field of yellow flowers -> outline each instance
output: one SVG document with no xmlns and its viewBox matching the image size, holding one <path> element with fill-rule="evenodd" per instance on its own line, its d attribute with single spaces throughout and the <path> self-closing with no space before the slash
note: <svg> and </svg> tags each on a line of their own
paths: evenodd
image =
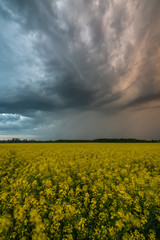
<svg viewBox="0 0 160 240">
<path fill-rule="evenodd" d="M 1 212 L 0 223 L 0 239 L 5 240 L 10 239 L 25 240 L 70 239 L 105 239 L 121 240 L 140 239 L 160 239 L 160 143 L 31 143 L 13 144 L 0 144 L 0 175 L 1 183 L 0 208 Z"/>
</svg>

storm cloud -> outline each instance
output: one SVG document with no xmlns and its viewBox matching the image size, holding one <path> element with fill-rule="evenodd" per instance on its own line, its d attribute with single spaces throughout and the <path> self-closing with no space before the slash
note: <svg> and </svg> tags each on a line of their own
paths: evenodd
<svg viewBox="0 0 160 240">
<path fill-rule="evenodd" d="M 0 2 L 0 84 L 0 135 L 19 135 L 24 136 L 33 134 L 38 138 L 45 139 L 68 138 L 124 137 L 151 138 L 160 138 L 160 130 L 159 126 L 160 118 L 160 12 L 160 0 L 154 0 L 76 0 L 13 0 L 6 0 Z"/>
</svg>

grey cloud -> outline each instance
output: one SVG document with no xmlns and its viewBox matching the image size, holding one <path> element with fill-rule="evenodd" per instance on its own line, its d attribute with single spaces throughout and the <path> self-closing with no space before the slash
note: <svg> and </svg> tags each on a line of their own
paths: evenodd
<svg viewBox="0 0 160 240">
<path fill-rule="evenodd" d="M 27 91 L 26 88 L 24 88 L 22 93 L 20 94 L 19 92 L 16 96 L 12 96 L 12 98 L 5 99 L 1 99 L 0 109 L 1 113 L 16 113 L 20 114 L 22 113 L 26 115 L 28 115 L 28 112 L 36 111 L 40 110 L 41 111 L 50 111 L 55 109 L 55 106 L 57 109 L 57 106 L 48 99 L 40 95 L 40 93 L 37 93 L 33 91 Z"/>
<path fill-rule="evenodd" d="M 59 79 L 58 84 L 52 88 L 46 89 L 48 93 L 49 92 L 52 95 L 56 94 L 60 99 L 65 108 L 80 107 L 84 106 L 83 107 L 87 106 L 91 104 L 94 97 L 94 95 L 93 91 L 90 90 L 85 88 L 84 87 L 81 83 L 81 81 L 80 77 L 71 72 L 71 73 L 64 74 L 66 75 L 61 79 L 63 80 Z"/>
<path fill-rule="evenodd" d="M 10 18 L 10 14 L 8 10 L 3 7 L 5 6 L 1 5 L 0 6 L 0 13 L 2 17 L 6 20 L 9 20 Z"/>
<path fill-rule="evenodd" d="M 37 122 L 38 126 L 43 125 L 45 130 L 45 123 L 52 125 L 52 116 L 60 122 L 60 118 L 66 116 L 67 112 L 72 111 L 72 117 L 76 116 L 78 112 L 82 114 L 87 111 L 87 118 L 90 119 L 89 112 L 97 112 L 106 114 L 108 116 L 112 114 L 121 114 L 121 111 L 128 111 L 134 107 L 141 108 L 143 104 L 153 101 L 159 101 L 160 82 L 159 75 L 159 53 L 158 53 L 160 38 L 160 2 L 157 0 L 150 1 L 126 0 L 119 1 L 103 0 L 99 1 L 89 0 L 85 1 L 77 0 L 64 1 L 20 0 L 7 0 L 0 4 L 1 19 L 6 23 L 7 28 L 5 37 L 1 35 L 0 40 L 3 46 L 3 50 L 4 62 L 1 58 L 1 66 L 3 78 L 0 83 L 1 90 L 0 105 L 0 109 L 1 113 L 15 113 L 30 116 Z M 41 120 L 36 116 L 41 111 Z M 113 128 L 112 121 L 107 123 Z M 7 39 L 7 30 L 10 37 L 10 39 Z M 10 92 L 6 98 L 7 91 L 11 91 Z M 12 54 L 13 59 L 9 58 Z M 61 126 L 56 122 L 57 126 Z"/>
<path fill-rule="evenodd" d="M 10 134 L 15 133 L 16 135 L 17 131 L 19 134 L 22 130 L 22 133 L 30 131 L 31 127 L 33 132 L 35 127 L 36 127 L 36 123 L 35 119 L 30 118 L 22 116 L 23 115 L 15 114 L 6 113 L 4 114 L 0 114 L 0 129 L 1 133 L 5 134 L 9 134 L 8 133 L 9 130 Z"/>
<path fill-rule="evenodd" d="M 147 103 L 159 101 L 159 106 L 158 106 L 160 109 L 160 93 L 152 95 L 148 95 L 140 97 L 133 101 L 129 103 L 129 106 L 140 106 L 144 104 L 148 104 Z M 155 107 L 157 107 L 156 105 Z M 154 108 L 154 105 L 153 106 Z"/>
<path fill-rule="evenodd" d="M 16 121 L 20 119 L 20 116 L 16 114 L 0 114 L 0 122 L 3 123 Z"/>
<path fill-rule="evenodd" d="M 116 35 L 116 39 L 118 36 L 118 39 L 124 30 L 125 32 L 125 28 L 126 28 L 128 24 L 127 20 L 128 18 L 126 10 L 125 5 L 117 5 L 119 6 L 115 7 L 114 12 L 115 18 L 113 18 L 111 25 L 111 26 L 115 31 Z"/>
</svg>

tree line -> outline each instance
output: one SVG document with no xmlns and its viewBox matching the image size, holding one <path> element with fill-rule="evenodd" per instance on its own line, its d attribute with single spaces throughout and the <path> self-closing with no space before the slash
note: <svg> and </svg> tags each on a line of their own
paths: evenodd
<svg viewBox="0 0 160 240">
<path fill-rule="evenodd" d="M 146 140 L 131 138 L 100 138 L 91 140 L 87 140 L 81 139 L 82 140 L 76 139 L 67 139 L 49 140 L 30 140 L 26 139 L 12 138 L 13 139 L 4 140 L 0 140 L 0 143 L 77 143 L 97 143 L 95 142 L 100 143 L 133 143 L 140 142 L 138 143 L 155 142 L 160 142 L 160 140 Z"/>
</svg>

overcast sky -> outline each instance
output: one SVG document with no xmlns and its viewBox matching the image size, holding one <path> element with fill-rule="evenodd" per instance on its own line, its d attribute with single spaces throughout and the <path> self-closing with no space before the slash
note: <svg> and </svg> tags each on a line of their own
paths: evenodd
<svg viewBox="0 0 160 240">
<path fill-rule="evenodd" d="M 15 137 L 43 139 L 58 139 L 62 138 L 75 139 L 126 137 L 153 139 L 160 139 L 160 0 L 154 0 L 24 0 L 0 0 L 0 139 Z"/>
</svg>

